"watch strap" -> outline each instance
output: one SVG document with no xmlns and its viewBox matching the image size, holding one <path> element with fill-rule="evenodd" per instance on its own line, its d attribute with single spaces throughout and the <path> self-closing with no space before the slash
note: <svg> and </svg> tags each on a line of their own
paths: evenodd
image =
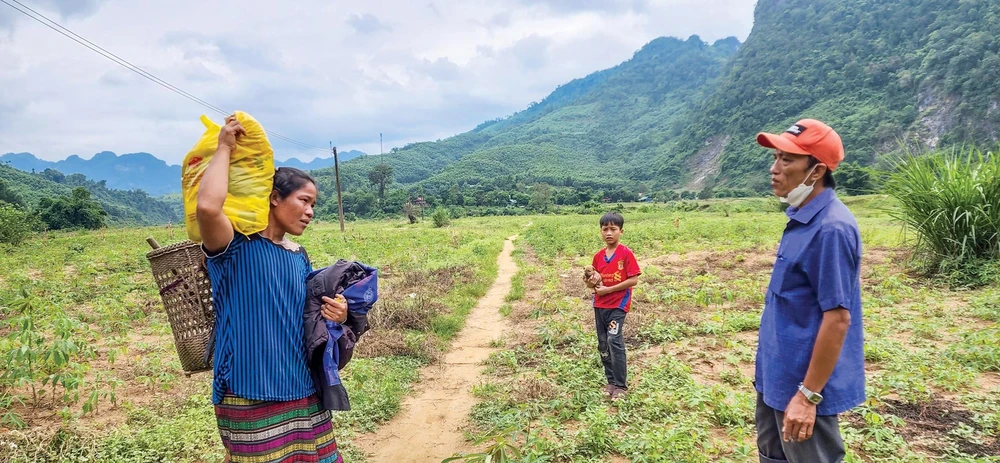
<svg viewBox="0 0 1000 463">
<path fill-rule="evenodd" d="M 823 400 L 822 396 L 818 393 L 812 391 L 805 387 L 804 384 L 800 383 L 798 388 L 803 394 L 810 403 L 814 404 L 818 404 Z"/>
</svg>

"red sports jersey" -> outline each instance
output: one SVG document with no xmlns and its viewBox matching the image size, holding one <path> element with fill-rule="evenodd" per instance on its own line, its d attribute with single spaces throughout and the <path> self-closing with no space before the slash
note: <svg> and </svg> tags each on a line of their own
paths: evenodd
<svg viewBox="0 0 1000 463">
<path fill-rule="evenodd" d="M 601 274 L 603 285 L 609 287 L 616 285 L 627 279 L 641 274 L 640 268 L 632 251 L 620 243 L 612 256 L 607 259 L 605 249 L 600 250 L 593 258 L 593 266 Z M 621 309 L 628 313 L 632 300 L 632 288 L 600 296 L 595 294 L 594 301 L 594 308 Z"/>
</svg>

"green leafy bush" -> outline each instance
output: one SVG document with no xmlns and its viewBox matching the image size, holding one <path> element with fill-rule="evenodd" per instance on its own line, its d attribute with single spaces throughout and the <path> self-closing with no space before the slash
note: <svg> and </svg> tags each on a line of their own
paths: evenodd
<svg viewBox="0 0 1000 463">
<path fill-rule="evenodd" d="M 451 217 L 448 210 L 438 207 L 432 215 L 432 219 L 435 227 L 438 228 L 444 227 L 450 224 Z"/>
<path fill-rule="evenodd" d="M 925 260 L 929 272 L 944 275 L 961 284 L 981 284 L 997 278 L 998 272 L 994 262 L 1000 255 L 1000 157 L 976 150 L 970 150 L 964 153 L 956 152 L 939 153 L 921 157 L 908 155 L 898 162 L 897 171 L 889 177 L 888 192 L 900 202 L 900 209 L 895 216 L 914 230 L 918 238 L 918 250 Z"/>
</svg>

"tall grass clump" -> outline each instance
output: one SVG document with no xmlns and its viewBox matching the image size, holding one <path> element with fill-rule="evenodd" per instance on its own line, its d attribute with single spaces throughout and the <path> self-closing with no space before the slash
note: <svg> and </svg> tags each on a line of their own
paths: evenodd
<svg viewBox="0 0 1000 463">
<path fill-rule="evenodd" d="M 901 207 L 895 215 L 917 233 L 917 251 L 926 272 L 946 277 L 955 285 L 974 286 L 1000 280 L 1000 267 L 996 263 L 1000 255 L 1000 156 L 973 149 L 966 151 L 944 152 L 918 157 L 908 153 L 897 162 L 897 170 L 889 178 L 887 192 L 899 201 Z"/>
<path fill-rule="evenodd" d="M 436 228 L 444 227 L 450 224 L 450 220 L 451 218 L 448 210 L 442 207 L 438 207 L 434 212 L 432 216 L 432 220 Z"/>
</svg>

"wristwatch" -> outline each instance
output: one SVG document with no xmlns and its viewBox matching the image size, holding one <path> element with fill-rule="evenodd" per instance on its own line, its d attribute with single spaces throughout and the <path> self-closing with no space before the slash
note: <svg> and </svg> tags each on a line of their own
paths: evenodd
<svg viewBox="0 0 1000 463">
<path fill-rule="evenodd" d="M 799 383 L 798 389 L 805 397 L 808 401 L 814 405 L 818 405 L 823 399 L 822 395 L 816 392 L 814 392 L 805 387 L 803 383 Z"/>
</svg>

